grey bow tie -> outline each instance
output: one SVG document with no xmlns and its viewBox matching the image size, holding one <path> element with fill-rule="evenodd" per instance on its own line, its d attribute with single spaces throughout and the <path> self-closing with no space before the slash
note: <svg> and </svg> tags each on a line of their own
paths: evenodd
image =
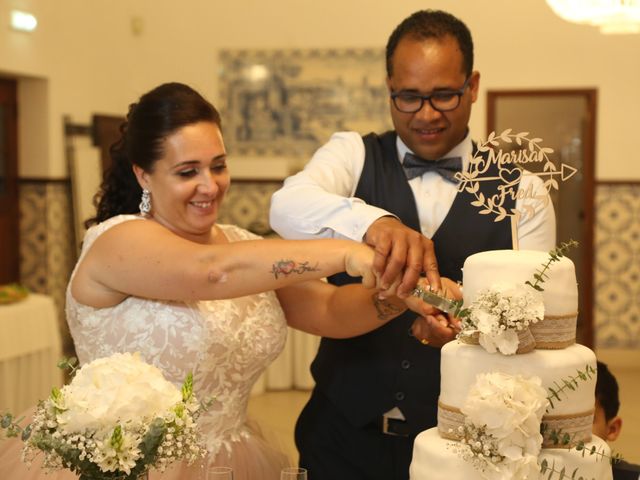
<svg viewBox="0 0 640 480">
<path fill-rule="evenodd" d="M 404 155 L 403 165 L 408 181 L 421 175 L 426 172 L 431 171 L 438 173 L 445 179 L 453 183 L 459 183 L 455 176 L 456 173 L 462 171 L 462 161 L 461 157 L 452 157 L 446 158 L 436 161 L 432 161 L 424 160 L 414 154 L 408 152 Z"/>
</svg>

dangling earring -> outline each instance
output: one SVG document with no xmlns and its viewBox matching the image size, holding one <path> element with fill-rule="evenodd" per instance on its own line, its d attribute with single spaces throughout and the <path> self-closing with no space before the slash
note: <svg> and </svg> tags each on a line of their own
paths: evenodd
<svg viewBox="0 0 640 480">
<path fill-rule="evenodd" d="M 140 214 L 143 215 L 147 215 L 151 210 L 151 199 L 149 189 L 148 191 L 145 187 L 142 191 L 141 201 L 139 205 Z"/>
</svg>

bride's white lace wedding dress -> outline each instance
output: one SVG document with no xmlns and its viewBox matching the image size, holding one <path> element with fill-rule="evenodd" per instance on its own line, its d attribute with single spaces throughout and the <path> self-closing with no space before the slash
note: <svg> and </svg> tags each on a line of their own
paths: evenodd
<svg viewBox="0 0 640 480">
<path fill-rule="evenodd" d="M 269 445 L 256 430 L 247 423 L 246 412 L 252 386 L 269 363 L 274 360 L 284 346 L 287 328 L 284 316 L 274 291 L 227 300 L 185 302 L 156 301 L 132 297 L 113 307 L 96 309 L 77 302 L 67 289 L 67 318 L 80 364 L 118 352 L 140 352 L 146 361 L 159 367 L 170 382 L 180 385 L 189 372 L 193 372 L 195 393 L 201 398 L 213 397 L 213 405 L 198 419 L 209 453 L 209 461 L 217 465 L 231 465 L 234 470 L 234 480 L 278 480 L 280 469 L 288 463 L 285 456 Z M 20 462 L 17 441 L 14 445 L 2 447 L 0 455 L 0 479 L 37 479 L 77 478 L 64 473 L 45 476 L 35 464 L 28 471 Z M 79 264 L 97 237 L 111 227 L 125 221 L 148 221 L 134 215 L 121 215 L 93 227 L 86 233 Z M 188 468 L 182 464 L 161 475 L 151 470 L 150 478 L 167 480 L 198 478 L 200 466 Z M 259 238 L 235 226 L 221 225 L 222 230 L 230 242 Z"/>
</svg>

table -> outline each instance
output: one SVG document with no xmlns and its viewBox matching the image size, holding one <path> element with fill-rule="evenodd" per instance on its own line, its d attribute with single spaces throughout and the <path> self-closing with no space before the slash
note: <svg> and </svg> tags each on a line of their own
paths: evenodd
<svg viewBox="0 0 640 480">
<path fill-rule="evenodd" d="M 32 293 L 25 299 L 15 303 L 0 306 L 0 412 L 9 411 L 17 415 L 49 396 L 52 388 L 63 384 L 63 375 L 57 364 L 61 357 L 61 339 L 57 319 L 57 310 L 51 297 Z"/>
</svg>

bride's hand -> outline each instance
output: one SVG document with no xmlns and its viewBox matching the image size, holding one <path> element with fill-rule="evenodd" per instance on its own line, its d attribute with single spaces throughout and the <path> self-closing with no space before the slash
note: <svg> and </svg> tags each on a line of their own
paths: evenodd
<svg viewBox="0 0 640 480">
<path fill-rule="evenodd" d="M 367 288 L 373 288 L 377 286 L 378 280 L 373 270 L 374 250 L 366 244 L 356 242 L 352 242 L 352 244 L 345 254 L 344 267 L 347 274 L 354 277 L 362 277 L 362 284 Z"/>
<path fill-rule="evenodd" d="M 374 270 L 373 266 L 375 251 L 369 246 L 363 243 L 352 242 L 354 243 L 345 255 L 345 271 L 351 276 L 358 277 L 362 277 L 362 283 L 365 288 L 375 288 L 380 290 L 380 298 L 383 299 L 391 296 L 395 296 L 402 280 L 402 276 L 400 273 L 391 284 L 387 288 L 383 288 L 380 275 Z"/>
</svg>

